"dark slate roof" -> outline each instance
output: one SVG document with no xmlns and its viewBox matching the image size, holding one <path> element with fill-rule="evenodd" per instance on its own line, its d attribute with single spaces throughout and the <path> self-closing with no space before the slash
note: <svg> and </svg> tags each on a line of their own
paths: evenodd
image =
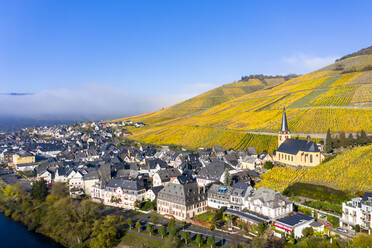
<svg viewBox="0 0 372 248">
<path fill-rule="evenodd" d="M 246 149 L 249 156 L 256 155 L 257 155 L 257 152 L 255 148 L 253 147 L 247 147 L 247 149 Z"/>
<path fill-rule="evenodd" d="M 365 192 L 362 199 L 364 201 L 372 201 L 372 193 L 366 192 Z"/>
<path fill-rule="evenodd" d="M 181 175 L 177 177 L 177 181 L 178 180 L 180 184 L 186 184 L 192 182 L 194 182 L 195 181 L 193 177 L 192 178 L 192 171 L 190 171 L 191 173 L 188 173 L 188 171 L 183 171 L 185 172 Z"/>
<path fill-rule="evenodd" d="M 170 183 L 165 186 L 159 193 L 158 195 L 158 199 L 187 206 L 206 200 L 206 194 L 205 192 L 199 193 L 198 184 L 195 182 L 191 183 L 183 184 L 178 184 Z"/>
<path fill-rule="evenodd" d="M 62 176 L 66 175 L 68 168 L 64 167 L 58 167 L 57 172 L 58 170 L 58 175 L 61 176 Z"/>
<path fill-rule="evenodd" d="M 286 225 L 292 227 L 304 221 L 308 221 L 313 219 L 313 217 L 301 213 L 297 213 L 297 214 L 289 216 L 284 217 L 276 220 L 276 222 L 278 222 Z"/>
<path fill-rule="evenodd" d="M 299 151 L 310 152 L 320 152 L 315 142 L 305 140 L 297 139 L 286 139 L 279 147 L 277 150 L 277 152 L 281 152 L 296 155 Z"/>
<path fill-rule="evenodd" d="M 218 184 L 212 184 L 208 189 L 208 197 L 210 198 L 214 198 L 221 199 L 229 201 L 230 200 L 230 196 L 232 192 L 233 188 L 229 186 L 226 186 Z"/>
<path fill-rule="evenodd" d="M 269 154 L 267 152 L 265 152 L 261 153 L 258 157 L 259 159 L 263 159 Z"/>
<path fill-rule="evenodd" d="M 197 177 L 202 178 L 219 181 L 226 168 L 230 168 L 229 167 L 225 162 L 221 161 L 214 161 L 207 165 L 207 166 L 202 168 L 199 173 Z"/>
<path fill-rule="evenodd" d="M 167 169 L 161 170 L 157 172 L 162 181 L 162 182 L 166 182 L 170 181 L 171 178 L 174 177 L 180 176 L 181 174 L 178 169 L 174 168 L 169 168 Z"/>
<path fill-rule="evenodd" d="M 237 183 L 232 186 L 233 190 L 232 191 L 232 195 L 240 196 L 243 197 L 246 193 L 246 192 L 250 186 L 250 184 L 243 182 L 239 182 Z"/>
<path fill-rule="evenodd" d="M 251 212 L 243 212 L 237 211 L 230 209 L 226 209 L 225 213 L 235 216 L 240 217 L 238 218 L 246 219 L 252 222 L 257 223 L 261 223 L 268 222 L 269 220 L 269 218 L 263 216 L 259 216 Z"/>
<path fill-rule="evenodd" d="M 150 190 L 157 196 L 160 191 L 165 187 L 161 185 L 161 186 L 152 187 Z"/>
<path fill-rule="evenodd" d="M 108 187 L 115 188 L 119 187 L 123 189 L 132 190 L 139 190 L 144 189 L 144 186 L 143 181 L 139 180 L 140 179 L 131 180 L 119 178 L 113 178 L 115 179 L 111 179 L 108 184 Z"/>
<path fill-rule="evenodd" d="M 164 161 L 160 159 L 146 159 L 146 164 L 144 166 L 145 169 L 156 169 L 157 165 L 159 165 L 161 169 L 162 168 L 167 168 L 167 163 Z"/>
<path fill-rule="evenodd" d="M 86 180 L 88 180 L 99 179 L 99 175 L 97 170 L 95 169 L 91 169 L 93 170 L 88 171 L 88 173 L 84 175 L 83 179 Z"/>
</svg>

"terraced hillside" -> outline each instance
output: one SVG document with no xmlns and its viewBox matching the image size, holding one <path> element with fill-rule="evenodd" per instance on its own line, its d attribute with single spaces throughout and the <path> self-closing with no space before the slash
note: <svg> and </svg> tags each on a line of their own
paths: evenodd
<svg viewBox="0 0 372 248">
<path fill-rule="evenodd" d="M 339 190 L 348 191 L 353 193 L 358 192 L 368 192 L 372 190 L 372 145 L 355 148 L 339 155 L 334 159 L 312 168 L 299 169 L 287 167 L 275 167 L 262 176 L 263 180 L 256 186 L 261 187 L 268 187 L 282 192 L 288 185 L 298 182 L 316 184 L 334 188 Z"/>
<path fill-rule="evenodd" d="M 289 127 L 292 132 L 305 133 L 325 133 L 329 127 L 333 131 L 357 132 L 362 129 L 372 133 L 372 55 L 363 53 L 351 56 L 340 60 L 320 70 L 282 82 L 277 81 L 269 85 L 255 79 L 251 79 L 246 82 L 238 82 L 220 87 L 201 95 L 168 108 L 157 112 L 123 119 L 122 120 L 130 119 L 134 121 L 142 121 L 149 125 L 142 128 L 130 130 L 133 134 L 131 138 L 150 143 L 163 144 L 178 144 L 194 148 L 204 146 L 220 145 L 225 148 L 244 148 L 244 146 L 254 146 L 261 150 L 272 151 L 276 146 L 275 137 L 266 137 L 263 145 L 258 140 L 263 138 L 248 138 L 244 135 L 250 131 L 276 133 L 279 128 L 283 105 L 287 107 L 287 115 L 289 122 Z"/>
</svg>

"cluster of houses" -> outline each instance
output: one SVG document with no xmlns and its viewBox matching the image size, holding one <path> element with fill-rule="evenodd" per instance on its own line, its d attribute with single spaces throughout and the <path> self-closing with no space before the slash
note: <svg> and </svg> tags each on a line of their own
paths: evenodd
<svg viewBox="0 0 372 248">
<path fill-rule="evenodd" d="M 123 121 L 115 122 L 108 123 L 109 126 L 114 127 L 120 127 L 133 126 L 137 128 L 143 127 L 147 125 L 146 124 L 142 122 L 135 122 L 128 120 L 127 121 Z"/>
<path fill-rule="evenodd" d="M 217 146 L 192 152 L 185 151 L 177 152 L 165 147 L 143 146 L 139 144 L 118 146 L 114 142 L 113 136 L 122 136 L 123 127 L 129 125 L 140 126 L 145 124 L 128 122 L 111 123 L 84 123 L 73 126 L 61 126 L 27 129 L 4 134 L 0 141 L 0 160 L 20 172 L 32 171 L 36 174 L 35 179 L 43 179 L 49 184 L 60 182 L 68 184 L 71 197 L 88 197 L 107 205 L 134 210 L 140 201 L 156 201 L 158 212 L 162 215 L 180 220 L 191 219 L 211 208 L 219 209 L 225 207 L 229 213 L 248 223 L 255 224 L 262 222 L 276 222 L 275 227 L 281 231 L 300 235 L 301 230 L 314 222 L 313 217 L 293 214 L 293 203 L 278 192 L 267 188 L 256 189 L 254 185 L 259 178 L 263 164 L 268 161 L 274 162 L 279 153 L 272 157 L 266 153 L 258 154 L 254 148 L 250 147 L 245 150 L 225 150 Z M 284 137 L 278 150 L 285 152 L 281 147 L 290 141 L 289 137 Z M 282 132 L 289 133 L 286 122 L 286 117 L 283 117 Z M 314 143 L 308 143 L 298 151 L 305 147 L 313 149 Z M 292 151 L 291 146 L 287 144 L 286 147 Z"/>
</svg>

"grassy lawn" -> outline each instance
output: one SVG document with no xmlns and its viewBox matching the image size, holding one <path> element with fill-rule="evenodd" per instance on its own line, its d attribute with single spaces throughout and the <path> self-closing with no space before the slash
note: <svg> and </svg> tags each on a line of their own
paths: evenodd
<svg viewBox="0 0 372 248">
<path fill-rule="evenodd" d="M 306 183 L 294 183 L 286 188 L 283 193 L 284 194 L 290 197 L 293 196 L 301 196 L 321 201 L 325 201 L 336 204 L 340 204 L 345 201 L 347 201 L 350 197 L 348 194 L 340 190 L 336 190 L 331 188 L 319 185 L 315 185 Z"/>
<path fill-rule="evenodd" d="M 206 212 L 196 216 L 193 218 L 199 221 L 210 222 L 212 222 L 213 217 L 215 216 L 215 212 L 211 210 L 210 210 Z"/>
<path fill-rule="evenodd" d="M 169 241 L 170 240 L 160 241 L 154 240 L 136 236 L 136 235 L 127 232 L 122 239 L 120 243 L 117 247 L 118 248 L 134 248 L 141 247 L 156 248 L 163 247 L 168 248 L 173 248 L 180 247 L 180 245 L 175 242 Z"/>
</svg>

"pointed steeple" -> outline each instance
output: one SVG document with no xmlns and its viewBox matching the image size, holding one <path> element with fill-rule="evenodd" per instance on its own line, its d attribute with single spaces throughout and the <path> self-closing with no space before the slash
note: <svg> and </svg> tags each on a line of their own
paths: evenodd
<svg viewBox="0 0 372 248">
<path fill-rule="evenodd" d="M 283 113 L 282 117 L 281 130 L 279 130 L 283 133 L 285 133 L 289 131 L 288 128 L 287 118 L 286 116 L 285 107 L 283 107 Z"/>
</svg>

